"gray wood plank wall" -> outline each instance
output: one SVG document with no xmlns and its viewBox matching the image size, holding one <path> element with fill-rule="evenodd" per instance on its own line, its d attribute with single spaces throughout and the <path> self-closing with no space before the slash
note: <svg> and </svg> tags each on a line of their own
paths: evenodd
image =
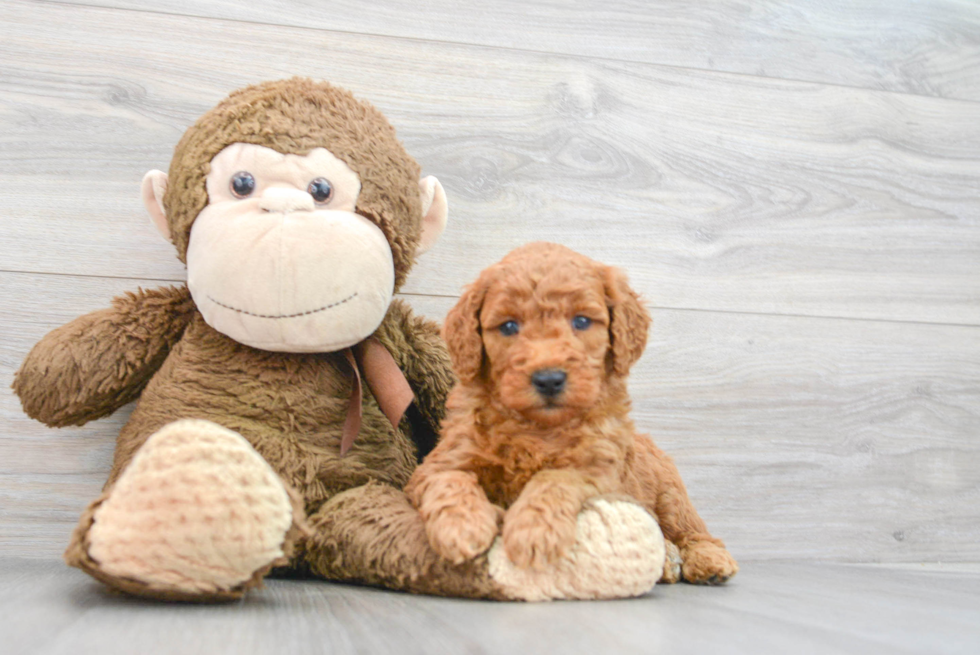
<svg viewBox="0 0 980 655">
<path fill-rule="evenodd" d="M 5 390 L 26 352 L 45 332 L 131 288 L 180 282 L 184 270 L 144 216 L 138 185 L 145 170 L 166 167 L 179 135 L 195 118 L 234 88 L 266 79 L 305 74 L 345 86 L 385 111 L 425 171 L 442 179 L 451 202 L 450 228 L 414 271 L 404 295 L 421 312 L 440 320 L 466 282 L 513 247 L 530 240 L 556 240 L 626 270 L 654 313 L 654 332 L 631 383 L 637 423 L 674 456 L 704 517 L 740 559 L 804 558 L 870 562 L 980 562 L 980 4 L 953 0 L 829 2 L 447 2 L 312 3 L 296 0 L 275 3 L 100 0 L 75 4 L 6 0 L 0 7 L 0 383 Z M 40 558 L 60 553 L 79 512 L 104 481 L 114 438 L 127 412 L 83 427 L 54 431 L 26 419 L 12 393 L 0 393 L 0 554 Z"/>
</svg>

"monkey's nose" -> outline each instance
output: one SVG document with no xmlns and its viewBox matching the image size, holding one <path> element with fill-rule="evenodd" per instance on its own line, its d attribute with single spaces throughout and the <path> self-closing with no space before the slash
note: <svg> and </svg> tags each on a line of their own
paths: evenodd
<svg viewBox="0 0 980 655">
<path fill-rule="evenodd" d="M 564 389 L 567 378 L 566 372 L 556 369 L 545 369 L 534 372 L 531 376 L 531 382 L 537 392 L 541 395 L 547 398 L 551 398 L 561 393 Z"/>
<path fill-rule="evenodd" d="M 259 200 L 259 207 L 265 211 L 274 212 L 313 211 L 315 207 L 315 202 L 311 195 L 305 191 L 292 188 L 271 187 L 264 190 Z"/>
</svg>

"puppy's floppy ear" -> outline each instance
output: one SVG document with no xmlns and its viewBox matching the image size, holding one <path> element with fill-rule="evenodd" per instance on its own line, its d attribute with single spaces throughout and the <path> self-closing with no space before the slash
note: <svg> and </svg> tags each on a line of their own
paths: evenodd
<svg viewBox="0 0 980 655">
<path fill-rule="evenodd" d="M 606 267 L 604 284 L 607 304 L 610 311 L 610 335 L 613 372 L 619 375 L 626 375 L 631 367 L 641 356 L 646 344 L 651 318 L 641 303 L 638 294 L 629 287 L 625 274 L 615 268 Z"/>
<path fill-rule="evenodd" d="M 479 316 L 489 285 L 489 278 L 486 271 L 475 282 L 466 288 L 456 304 L 447 315 L 443 330 L 443 335 L 453 362 L 454 369 L 461 382 L 472 383 L 479 379 L 483 357 L 483 344 Z"/>
</svg>

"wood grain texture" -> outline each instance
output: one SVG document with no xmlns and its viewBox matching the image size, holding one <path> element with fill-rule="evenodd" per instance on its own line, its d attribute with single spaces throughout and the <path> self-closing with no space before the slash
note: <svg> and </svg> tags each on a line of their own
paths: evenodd
<svg viewBox="0 0 980 655">
<path fill-rule="evenodd" d="M 187 125 L 233 88 L 258 80 L 298 74 L 328 78 L 378 105 L 393 120 L 408 148 L 448 189 L 452 219 L 445 237 L 420 263 L 404 291 L 428 295 L 456 295 L 461 283 L 517 245 L 539 239 L 559 241 L 630 272 L 635 285 L 657 307 L 980 325 L 980 104 L 614 61 L 223 21 L 10 0 L 0 7 L 0 189 L 0 215 L 4 216 L 0 261 L 2 270 L 136 278 L 180 279 L 182 268 L 143 217 L 137 185 L 145 169 L 166 166 L 172 148 Z"/>
<path fill-rule="evenodd" d="M 696 505 L 742 561 L 796 558 L 867 562 L 980 561 L 980 228 L 980 103 L 663 66 L 581 49 L 571 55 L 442 42 L 411 21 L 398 36 L 365 36 L 376 16 L 354 21 L 349 3 L 339 4 L 335 31 L 247 23 L 267 10 L 240 5 L 232 20 L 205 19 L 148 12 L 7 0 L 0 7 L 0 389 L 6 389 L 27 351 L 43 334 L 126 290 L 184 279 L 183 268 L 144 216 L 137 188 L 145 170 L 165 167 L 178 138 L 194 119 L 237 86 L 297 74 L 328 78 L 378 105 L 394 121 L 407 147 L 448 189 L 452 222 L 442 241 L 419 262 L 405 290 L 411 303 L 428 316 L 443 317 L 464 283 L 516 245 L 535 239 L 556 240 L 623 269 L 654 308 L 654 337 L 631 382 L 637 423 L 676 458 Z M 794 14 L 761 2 L 741 28 L 730 16 L 736 4 L 722 4 L 713 33 L 694 6 L 658 13 L 655 22 L 717 41 L 717 47 L 743 48 L 731 30 L 753 34 L 759 52 L 794 52 L 806 65 L 840 61 L 841 52 L 865 53 L 871 70 L 905 72 L 911 92 L 944 94 L 974 75 L 971 4 L 928 4 L 798 5 Z M 114 440 L 128 410 L 81 428 L 50 430 L 26 418 L 10 392 L 0 394 L 0 555 L 48 558 L 59 555 L 77 516 L 105 480 Z M 882 44 L 864 37 L 876 26 L 842 19 L 866 10 L 897 25 L 897 34 L 920 33 L 921 7 L 933 8 L 931 47 L 904 48 L 922 67 L 895 64 Z M 565 51 L 590 5 L 571 5 L 538 50 Z M 642 30 L 648 10 L 617 5 L 593 20 L 596 47 L 618 40 L 619 12 L 632 12 Z M 822 46 L 815 53 L 796 39 L 800 24 L 824 25 L 836 7 L 841 20 Z M 390 648 L 389 634 L 373 635 L 367 604 L 350 614 L 367 628 L 352 641 Z M 788 645 L 792 631 L 766 619 L 750 624 L 775 645 Z M 623 647 L 634 648 L 650 635 L 627 620 Z M 98 638 L 87 632 L 53 641 L 52 652 Z M 744 616 L 721 615 L 718 623 L 744 635 Z M 390 18 L 408 10 L 386 1 L 376 13 Z M 854 644 L 881 645 L 864 633 Z M 164 11 L 187 11 L 182 4 L 162 4 Z"/>
<path fill-rule="evenodd" d="M 968 0 L 754 0 L 750 3 L 739 0 L 653 0 L 557 2 L 553 0 L 499 0 L 491 4 L 433 0 L 422 3 L 399 0 L 372 2 L 369 9 L 362 3 L 346 0 L 325 5 L 309 0 L 284 0 L 274 3 L 244 3 L 234 0 L 214 0 L 204 3 L 187 0 L 67 0 L 74 3 L 291 26 L 422 39 L 625 60 L 777 78 L 801 80 L 980 101 L 980 6 Z"/>
<path fill-rule="evenodd" d="M 741 560 L 801 558 L 875 562 L 980 561 L 980 523 L 976 519 L 980 493 L 980 390 L 980 328 L 668 310 L 656 310 L 652 340 L 631 379 L 635 421 L 676 460 L 697 507 L 710 526 Z M 127 412 L 79 428 L 49 429 L 24 417 L 13 394 L 0 395 L 0 486 L 4 509 L 0 516 L 0 554 L 47 558 L 60 553 L 79 512 L 98 492 L 108 473 L 112 447 Z M 0 296 L 5 303 L 0 324 L 0 388 L 8 388 L 13 372 L 33 344 L 48 331 L 77 315 L 107 305 L 112 295 L 154 282 L 0 272 Z M 419 313 L 441 320 L 455 298 L 405 296 Z"/>
<path fill-rule="evenodd" d="M 958 570 L 907 571 L 806 563 L 749 563 L 727 587 L 661 586 L 642 598 L 629 600 L 530 604 L 481 602 L 422 597 L 315 581 L 273 580 L 241 602 L 211 606 L 154 603 L 111 595 L 89 578 L 54 561 L 0 560 L 0 625 L 6 652 L 12 655 L 92 655 L 180 653 L 250 654 L 362 653 L 404 655 L 551 653 L 694 653 L 771 655 L 823 653 L 888 654 L 904 653 L 973 654 L 980 648 L 980 597 L 976 592 L 980 573 Z"/>
</svg>

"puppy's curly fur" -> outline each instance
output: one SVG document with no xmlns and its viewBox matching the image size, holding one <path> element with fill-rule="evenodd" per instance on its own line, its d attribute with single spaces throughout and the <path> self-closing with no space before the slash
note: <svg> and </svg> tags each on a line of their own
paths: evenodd
<svg viewBox="0 0 980 655">
<path fill-rule="evenodd" d="M 444 333 L 460 382 L 450 395 L 440 441 L 410 480 L 405 490 L 425 520 L 428 537 L 435 551 L 458 564 L 486 551 L 501 530 L 505 550 L 516 566 L 541 567 L 564 555 L 575 540 L 576 519 L 584 500 L 600 494 L 629 494 L 656 515 L 666 538 L 680 550 L 682 578 L 695 583 L 722 583 L 735 574 L 739 568 L 720 540 L 711 536 L 690 501 L 675 465 L 646 435 L 638 435 L 630 419 L 626 380 L 629 369 L 644 351 L 650 319 L 622 273 L 556 244 L 536 243 L 519 248 L 483 272 L 448 315 Z M 668 573 L 664 581 L 678 580 Z"/>
</svg>

